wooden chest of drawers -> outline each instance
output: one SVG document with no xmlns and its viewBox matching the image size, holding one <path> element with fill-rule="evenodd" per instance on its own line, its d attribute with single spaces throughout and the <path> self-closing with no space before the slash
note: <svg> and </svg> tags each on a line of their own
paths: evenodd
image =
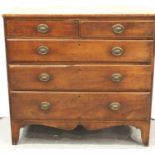
<svg viewBox="0 0 155 155">
<path fill-rule="evenodd" d="M 10 104 L 12 135 L 12 143 L 16 145 L 18 141 L 20 128 L 26 125 L 39 124 L 67 130 L 71 130 L 80 125 L 89 130 L 94 130 L 116 126 L 125 125 L 134 126 L 141 129 L 142 142 L 147 146 L 149 139 L 150 121 L 152 88 L 153 70 L 154 44 L 154 24 L 155 20 L 154 16 L 138 15 L 43 15 L 15 15 L 4 15 L 5 31 L 7 55 Z"/>
</svg>

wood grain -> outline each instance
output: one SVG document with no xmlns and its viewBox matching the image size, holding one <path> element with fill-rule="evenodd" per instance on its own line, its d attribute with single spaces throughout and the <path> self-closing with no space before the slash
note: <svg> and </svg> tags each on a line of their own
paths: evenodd
<svg viewBox="0 0 155 155">
<path fill-rule="evenodd" d="M 109 40 L 67 40 L 57 40 L 50 39 L 42 40 L 21 40 L 12 40 L 12 39 L 7 41 L 8 51 L 8 59 L 10 63 L 13 62 L 34 62 L 32 63 L 39 62 L 70 62 L 68 61 L 75 62 L 138 62 L 143 62 L 147 63 L 150 62 L 153 52 L 153 41 L 145 40 L 138 40 L 140 41 L 134 40 L 130 40 L 126 41 L 116 40 L 115 41 Z M 122 55 L 120 56 L 113 56 L 112 53 L 112 48 L 114 48 L 115 47 L 121 47 L 124 51 Z M 37 51 L 40 46 L 44 46 L 48 47 L 49 51 L 46 55 L 42 55 L 38 54 L 38 51 Z"/>
<path fill-rule="evenodd" d="M 150 93 L 112 93 L 93 93 L 83 92 L 67 93 L 59 92 L 61 93 L 43 92 L 12 92 L 11 95 L 12 111 L 12 115 L 13 119 L 51 119 L 68 120 L 72 119 L 81 120 L 119 120 L 149 120 L 150 104 Z M 109 104 L 113 102 L 119 102 L 121 105 L 120 110 L 114 111 L 109 108 Z M 41 110 L 40 107 L 41 102 L 45 102 L 45 101 L 50 103 L 49 110 Z M 145 108 L 145 114 L 143 111 Z M 17 111 L 18 108 L 18 113 Z"/>
<path fill-rule="evenodd" d="M 143 22 L 131 21 L 127 22 L 119 21 L 112 22 L 114 21 L 80 21 L 80 35 L 83 37 L 119 37 L 123 36 L 128 37 L 144 37 L 148 36 L 153 37 L 153 22 Z M 113 33 L 112 28 L 114 24 L 121 24 L 123 25 L 125 29 L 123 33 L 119 34 L 117 34 Z"/>
<path fill-rule="evenodd" d="M 13 90 L 48 90 L 71 91 L 150 91 L 151 87 L 151 79 L 152 75 L 151 70 L 151 65 L 10 65 L 9 72 L 10 70 L 10 88 Z M 113 73 L 118 73 L 122 75 L 122 81 L 118 82 L 112 82 L 111 77 Z M 50 75 L 50 80 L 46 82 L 41 82 L 38 78 L 41 73 L 45 73 Z"/>
<path fill-rule="evenodd" d="M 9 36 L 18 36 L 35 37 L 64 37 L 73 38 L 77 37 L 78 33 L 78 24 L 75 22 L 77 21 L 63 21 L 59 20 L 61 21 L 53 21 L 47 20 L 49 21 L 43 20 L 36 21 L 38 20 L 31 21 L 27 20 L 7 20 L 6 23 L 6 35 Z M 46 33 L 39 33 L 37 30 L 37 26 L 40 24 L 44 24 L 48 25 L 49 29 L 50 30 Z"/>
</svg>

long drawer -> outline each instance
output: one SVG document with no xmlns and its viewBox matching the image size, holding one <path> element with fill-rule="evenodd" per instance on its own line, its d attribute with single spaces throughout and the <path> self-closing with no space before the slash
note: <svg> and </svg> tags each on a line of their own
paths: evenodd
<svg viewBox="0 0 155 155">
<path fill-rule="evenodd" d="M 9 62 L 61 62 L 59 61 L 65 62 L 69 61 L 74 62 L 150 62 L 153 52 L 153 41 L 145 40 L 138 41 L 134 40 L 123 41 L 119 40 L 112 41 L 112 40 L 76 40 L 52 40 L 48 39 L 46 40 L 11 40 L 7 41 L 7 45 L 8 57 Z"/>
<path fill-rule="evenodd" d="M 93 93 L 85 92 L 55 92 L 11 92 L 12 117 L 15 119 L 58 119 L 62 120 L 67 119 L 75 119 L 82 120 L 80 119 L 89 120 L 109 120 L 107 121 L 114 120 L 148 120 L 150 116 L 149 117 L 150 107 L 150 93 L 138 93 L 134 92 L 130 93 L 129 92 L 119 93 L 104 93 L 100 92 L 96 93 L 92 92 Z M 145 113 L 143 112 L 145 108 Z"/>
<path fill-rule="evenodd" d="M 151 77 L 152 79 L 151 65 L 9 65 L 10 77 L 10 86 L 12 90 L 51 90 L 72 91 L 151 91 Z"/>
<path fill-rule="evenodd" d="M 130 38 L 139 37 L 153 37 L 153 22 L 147 21 L 81 21 L 80 24 L 80 35 L 83 37 L 116 37 L 114 38 L 121 37 L 132 37 Z"/>
</svg>

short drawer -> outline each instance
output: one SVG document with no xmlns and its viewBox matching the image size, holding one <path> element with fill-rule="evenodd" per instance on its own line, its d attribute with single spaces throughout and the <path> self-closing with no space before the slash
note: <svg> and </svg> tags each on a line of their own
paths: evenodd
<svg viewBox="0 0 155 155">
<path fill-rule="evenodd" d="M 55 21 L 39 20 L 11 20 L 11 19 L 6 21 L 6 34 L 7 36 L 24 37 L 62 37 L 73 38 L 78 36 L 78 25 L 76 21 L 58 21 L 60 20 Z"/>
<path fill-rule="evenodd" d="M 153 37 L 153 22 L 141 21 L 81 21 L 80 26 L 80 35 L 83 37 Z"/>
<path fill-rule="evenodd" d="M 48 40 L 12 40 L 7 41 L 7 49 L 9 62 L 65 62 L 69 61 L 74 62 L 150 62 L 153 52 L 153 41 L 145 40 L 130 40 L 126 41 L 116 40 L 115 41 L 109 40 L 106 41 L 96 40 L 53 40 L 48 39 Z"/>
<path fill-rule="evenodd" d="M 152 74 L 151 69 L 152 69 L 150 65 L 94 65 L 10 65 L 9 69 L 10 79 L 10 85 L 12 90 L 52 90 L 75 91 L 149 91 L 151 88 L 151 82 Z"/>
<path fill-rule="evenodd" d="M 115 120 L 121 120 L 119 121 L 128 120 L 148 120 L 150 115 L 150 93 L 130 93 L 126 92 L 120 93 L 107 93 L 100 92 L 96 93 L 90 92 L 50 92 L 11 92 L 11 107 L 12 115 L 13 119 L 57 119 L 65 120 L 63 119 L 92 120 L 108 120 L 106 121 Z M 17 111 L 18 108 L 18 113 Z"/>
</svg>

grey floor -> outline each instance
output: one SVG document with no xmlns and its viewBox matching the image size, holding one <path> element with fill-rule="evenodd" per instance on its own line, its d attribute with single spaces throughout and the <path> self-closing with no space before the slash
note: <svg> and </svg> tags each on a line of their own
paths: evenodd
<svg viewBox="0 0 155 155">
<path fill-rule="evenodd" d="M 79 127 L 71 131 L 66 131 L 62 130 L 38 125 L 32 126 L 27 127 L 21 130 L 19 145 L 15 146 L 12 146 L 11 144 L 10 125 L 9 118 L 3 118 L 1 119 L 0 120 L 0 146 L 7 147 L 5 148 L 12 147 L 25 148 L 29 147 L 30 148 L 34 147 L 43 148 L 48 147 L 46 148 L 57 147 L 63 148 L 70 147 L 89 147 L 114 148 L 130 148 L 128 147 L 134 148 L 138 147 L 140 148 L 144 148 L 144 147 L 141 143 L 141 139 L 140 130 L 133 127 L 125 127 L 127 126 L 116 127 L 94 131 L 88 131 L 81 127 Z M 150 146 L 148 147 L 154 148 L 155 146 L 155 131 L 155 121 L 152 121 L 151 125 L 150 140 Z"/>
</svg>

